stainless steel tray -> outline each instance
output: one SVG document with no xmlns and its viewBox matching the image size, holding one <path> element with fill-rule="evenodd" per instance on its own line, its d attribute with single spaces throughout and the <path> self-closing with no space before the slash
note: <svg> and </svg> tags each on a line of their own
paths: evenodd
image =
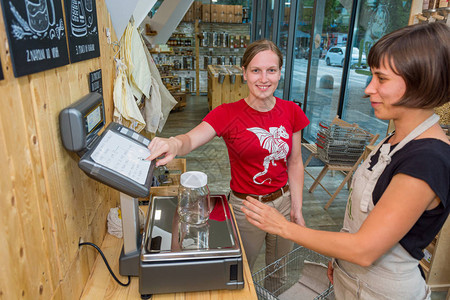
<svg viewBox="0 0 450 300">
<path fill-rule="evenodd" d="M 210 218 L 206 224 L 202 226 L 190 226 L 180 221 L 177 211 L 177 205 L 178 201 L 177 197 L 153 197 L 149 203 L 148 213 L 143 235 L 141 251 L 141 262 L 152 262 L 207 259 L 213 259 L 219 257 L 239 257 L 242 255 L 234 219 L 230 211 L 225 195 L 211 195 L 211 207 L 213 207 Z M 198 237 L 197 241 L 187 246 L 182 239 L 187 231 L 191 237 Z"/>
</svg>

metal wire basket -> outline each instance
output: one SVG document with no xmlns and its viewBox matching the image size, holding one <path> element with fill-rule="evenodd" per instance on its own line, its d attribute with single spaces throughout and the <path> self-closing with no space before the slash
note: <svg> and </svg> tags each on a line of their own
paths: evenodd
<svg viewBox="0 0 450 300">
<path fill-rule="evenodd" d="M 327 163 L 345 165 L 353 165 L 363 153 L 366 145 L 370 142 L 371 136 L 368 132 L 356 126 L 342 126 L 338 124 L 328 124 L 321 122 L 319 123 L 320 129 L 317 135 L 316 143 L 318 155 L 320 159 Z"/>
<path fill-rule="evenodd" d="M 306 261 L 327 265 L 330 259 L 320 254 L 306 248 L 299 246 L 281 258 L 271 264 L 252 274 L 252 277 L 256 291 L 259 300 L 278 300 L 280 296 L 298 282 L 302 274 Z M 333 287 L 330 283 L 327 288 L 313 299 L 334 299 Z M 275 283 L 268 281 L 269 277 L 278 275 L 282 275 L 284 279 Z M 296 295 L 295 299 L 305 299 L 300 295 Z"/>
</svg>

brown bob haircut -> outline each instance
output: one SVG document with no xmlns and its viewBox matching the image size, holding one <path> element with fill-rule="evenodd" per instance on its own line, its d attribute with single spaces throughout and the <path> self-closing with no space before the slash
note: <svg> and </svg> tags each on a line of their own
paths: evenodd
<svg viewBox="0 0 450 300">
<path fill-rule="evenodd" d="M 381 66 L 390 67 L 393 72 L 403 78 L 406 84 L 406 91 L 396 106 L 427 109 L 438 107 L 450 101 L 450 28 L 441 23 L 431 23 L 429 24 L 419 24 L 405 27 L 395 31 L 383 37 L 373 45 L 368 56 L 368 63 L 371 68 L 378 68 Z M 384 66 L 386 60 L 389 66 Z"/>
<path fill-rule="evenodd" d="M 283 56 L 280 50 L 272 41 L 266 39 L 262 39 L 254 42 L 249 45 L 246 50 L 243 56 L 242 61 L 242 66 L 245 70 L 246 69 L 248 65 L 255 56 L 259 53 L 263 51 L 270 50 L 272 51 L 278 56 L 279 60 L 279 68 L 281 69 L 283 62 Z"/>
</svg>

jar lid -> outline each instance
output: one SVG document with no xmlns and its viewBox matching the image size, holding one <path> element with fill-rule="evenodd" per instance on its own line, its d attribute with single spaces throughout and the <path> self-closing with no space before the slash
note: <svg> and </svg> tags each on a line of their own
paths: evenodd
<svg viewBox="0 0 450 300">
<path fill-rule="evenodd" d="M 180 178 L 180 184 L 185 187 L 190 188 L 199 188 L 207 185 L 207 176 L 205 173 L 197 171 L 190 171 L 182 174 Z"/>
</svg>

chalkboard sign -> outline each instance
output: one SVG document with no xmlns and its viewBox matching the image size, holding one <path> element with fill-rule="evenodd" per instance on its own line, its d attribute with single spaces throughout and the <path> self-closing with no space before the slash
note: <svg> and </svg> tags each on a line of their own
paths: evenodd
<svg viewBox="0 0 450 300">
<path fill-rule="evenodd" d="M 102 84 L 102 76 L 101 69 L 89 73 L 89 86 L 90 92 L 97 92 L 103 95 Z"/>
<path fill-rule="evenodd" d="M 0 0 L 1 2 L 6 30 L 10 49 L 14 74 L 17 77 L 50 69 L 65 65 L 69 63 L 61 0 Z"/>
<path fill-rule="evenodd" d="M 97 21 L 96 4 L 95 0 L 64 0 L 67 28 L 68 39 L 70 58 L 71 63 L 82 61 L 100 56 L 99 42 Z"/>
<path fill-rule="evenodd" d="M 0 80 L 3 80 L 4 78 L 2 69 L 1 60 L 0 62 Z"/>
</svg>

